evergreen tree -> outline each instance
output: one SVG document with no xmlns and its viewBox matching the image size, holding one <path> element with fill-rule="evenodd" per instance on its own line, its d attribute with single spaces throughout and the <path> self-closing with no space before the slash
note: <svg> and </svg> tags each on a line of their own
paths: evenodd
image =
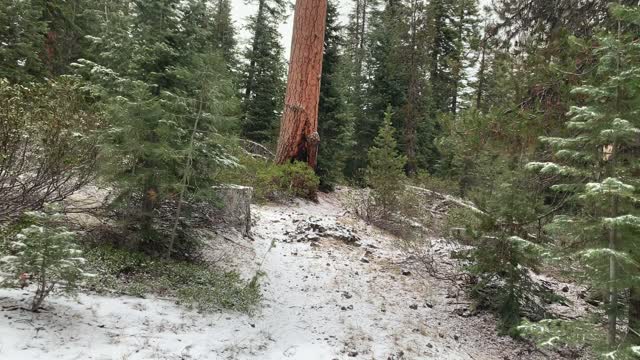
<svg viewBox="0 0 640 360">
<path fill-rule="evenodd" d="M 283 0 L 258 0 L 258 10 L 255 16 L 250 17 L 249 29 L 252 33 L 252 44 L 247 49 L 244 55 L 247 63 L 243 71 L 244 96 L 243 103 L 242 136 L 257 142 L 273 142 L 277 135 L 276 129 L 280 118 L 285 88 L 284 75 L 283 48 L 279 41 L 280 37 L 277 26 L 284 20 L 285 4 Z"/>
<path fill-rule="evenodd" d="M 367 65 L 370 76 L 366 84 L 366 98 L 363 110 L 365 114 L 356 118 L 355 127 L 355 149 L 365 149 L 370 147 L 383 121 L 383 115 L 389 105 L 394 115 L 392 122 L 395 126 L 399 124 L 399 108 L 406 102 L 407 78 L 406 68 L 401 60 L 404 56 L 403 47 L 403 36 L 407 30 L 405 19 L 405 7 L 401 2 L 393 1 L 388 1 L 382 10 L 376 8 L 372 11 L 368 36 L 370 44 L 368 64 Z M 367 160 L 365 154 L 356 150 L 354 154 L 354 167 L 365 168 Z"/>
<path fill-rule="evenodd" d="M 353 136 L 354 140 L 349 151 L 345 166 L 345 174 L 350 177 L 356 177 L 361 180 L 363 174 L 359 172 L 366 166 L 366 157 L 360 146 L 363 142 L 365 136 L 357 136 L 361 128 L 364 132 L 369 132 L 368 123 L 371 119 L 365 111 L 367 102 L 366 89 L 366 81 L 370 60 L 368 56 L 371 47 L 370 28 L 371 17 L 378 5 L 378 0 L 354 0 L 353 8 L 349 16 L 349 21 L 345 28 L 345 35 L 344 54 L 341 59 L 338 72 L 344 84 L 345 102 L 345 112 L 354 124 Z M 376 133 L 376 128 L 370 134 L 369 142 Z"/>
<path fill-rule="evenodd" d="M 638 152 L 640 148 L 637 141 L 640 131 L 637 110 L 640 106 L 640 71 L 640 52 L 636 43 L 635 25 L 640 24 L 640 12 L 637 7 L 631 8 L 614 6 L 612 12 L 618 20 L 618 28 L 599 38 L 595 54 L 597 61 L 595 66 L 596 74 L 588 83 L 574 89 L 573 93 L 586 102 L 572 107 L 569 114 L 571 118 L 567 123 L 569 137 L 543 137 L 542 141 L 551 145 L 555 151 L 554 161 L 529 163 L 528 167 L 546 174 L 561 176 L 566 180 L 551 188 L 568 194 L 577 208 L 575 212 L 556 217 L 551 227 L 557 236 L 582 248 L 574 256 L 583 266 L 593 287 L 606 294 L 608 324 L 606 334 L 606 346 L 601 349 L 610 358 L 624 358 L 627 350 L 618 339 L 618 320 L 624 314 L 620 305 L 621 295 L 624 289 L 631 288 L 631 308 L 630 315 L 634 315 L 639 285 L 637 278 L 639 248 L 635 240 L 640 229 L 640 218 L 636 204 L 638 200 Z M 568 328 L 558 321 L 547 321 L 543 325 L 524 325 L 523 329 L 552 343 L 549 336 L 556 336 L 556 342 L 579 340 L 569 333 L 561 333 Z M 598 338 L 599 331 L 594 324 L 577 324 L 578 328 L 593 327 L 590 334 L 594 345 L 602 344 L 605 336 Z M 638 326 L 638 318 L 630 317 L 630 327 Z M 631 328 L 629 333 L 634 335 L 637 329 Z"/>
<path fill-rule="evenodd" d="M 25 221 L 31 225 L 22 228 L 13 241 L 9 241 L 10 255 L 0 258 L 0 268 L 14 275 L 11 280 L 7 279 L 2 281 L 1 285 L 13 287 L 17 285 L 24 287 L 30 282 L 36 285 L 35 295 L 31 302 L 31 311 L 38 312 L 46 298 L 54 291 L 63 291 L 71 294 L 77 287 L 83 276 L 90 275 L 81 270 L 86 260 L 81 257 L 82 252 L 74 240 L 75 234 L 69 231 L 61 225 L 63 215 L 57 213 L 49 214 L 42 212 L 27 212 Z M 58 286 L 63 282 L 65 286 Z"/>
<path fill-rule="evenodd" d="M 444 113 L 449 112 L 453 97 L 453 87 L 454 81 L 451 67 L 449 65 L 449 61 L 455 56 L 456 52 L 455 42 L 457 37 L 456 30 L 451 24 L 453 23 L 454 12 L 453 1 L 447 0 L 434 0 L 429 3 L 427 12 L 430 14 L 428 22 L 429 46 L 428 54 L 429 60 L 428 66 L 429 70 L 430 96 L 428 107 L 428 115 L 429 121 L 435 121 L 436 117 L 439 113 Z"/>
<path fill-rule="evenodd" d="M 455 51 L 453 55 L 451 64 L 453 81 L 453 96 L 451 104 L 451 113 L 456 114 L 459 109 L 469 107 L 469 103 L 464 103 L 465 97 L 465 93 L 468 89 L 468 85 L 465 80 L 467 73 L 475 64 L 480 40 L 479 37 L 479 17 L 477 7 L 477 0 L 463 0 L 455 3 L 453 10 L 454 16 L 452 25 L 456 30 Z"/>
<path fill-rule="evenodd" d="M 8 0 L 1 0 L 0 5 L 0 28 L 0 78 L 5 78 L 14 83 L 24 83 L 35 80 L 41 81 L 46 75 L 46 69 L 40 58 L 44 55 L 43 39 L 47 31 L 47 23 L 42 18 L 43 8 L 36 2 Z"/>
<path fill-rule="evenodd" d="M 352 126 L 349 115 L 345 110 L 344 88 L 340 78 L 339 67 L 341 56 L 340 52 L 341 38 L 340 32 L 341 28 L 337 22 L 337 7 L 333 1 L 328 2 L 322 70 L 318 123 L 318 130 L 321 141 L 316 172 L 320 176 L 321 188 L 326 190 L 331 189 L 337 180 L 341 178 L 345 164 L 346 153 L 350 146 Z"/>
<path fill-rule="evenodd" d="M 215 29 L 213 33 L 213 42 L 215 47 L 222 55 L 225 61 L 231 69 L 235 69 L 237 65 L 237 48 L 236 50 L 237 43 L 235 37 L 236 32 L 234 26 L 231 16 L 231 5 L 230 0 L 218 0 L 215 9 L 215 13 L 213 16 L 213 21 Z"/>
<path fill-rule="evenodd" d="M 209 24 L 209 12 L 201 1 L 182 2 L 177 0 L 154 2 L 135 1 L 132 13 L 125 11 L 112 13 L 119 26 L 101 25 L 107 30 L 104 37 L 93 39 L 101 48 L 97 64 L 86 60 L 77 65 L 79 72 L 86 75 L 90 82 L 89 88 L 98 102 L 99 109 L 110 119 L 110 127 L 102 134 L 103 166 L 105 179 L 113 183 L 121 194 L 116 203 L 126 214 L 122 219 L 125 224 L 136 224 L 141 230 L 141 248 L 157 254 L 185 255 L 184 244 L 174 244 L 175 230 L 167 229 L 166 222 L 158 221 L 157 217 L 161 206 L 168 203 L 180 206 L 184 200 L 197 198 L 210 192 L 216 168 L 235 165 L 235 159 L 226 153 L 224 134 L 232 134 L 235 129 L 235 89 L 226 63 L 211 41 L 215 28 Z M 127 36 L 129 28 L 135 29 L 134 36 Z M 178 229 L 188 231 L 188 227 Z"/>
<path fill-rule="evenodd" d="M 384 119 L 377 136 L 368 152 L 368 164 L 366 172 L 366 180 L 372 191 L 373 199 L 377 208 L 382 212 L 382 216 L 387 215 L 394 210 L 397 204 L 399 192 L 402 191 L 404 176 L 404 168 L 407 158 L 403 155 L 399 154 L 395 137 L 395 130 L 391 123 L 392 113 L 392 107 L 388 106 Z"/>
</svg>

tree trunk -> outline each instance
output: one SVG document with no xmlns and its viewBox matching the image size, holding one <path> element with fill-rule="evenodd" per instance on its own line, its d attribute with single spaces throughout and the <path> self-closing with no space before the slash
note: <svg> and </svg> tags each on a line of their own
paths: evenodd
<svg viewBox="0 0 640 360">
<path fill-rule="evenodd" d="M 627 339 L 628 343 L 635 345 L 640 345 L 640 289 L 636 286 L 632 286 L 630 289 L 629 301 L 628 320 L 628 328 Z"/>
<path fill-rule="evenodd" d="M 617 281 L 616 266 L 616 262 L 615 258 L 612 254 L 609 258 L 609 277 L 608 298 L 609 300 L 607 341 L 610 348 L 614 348 L 616 345 L 617 322 L 618 308 L 618 296 L 617 287 L 615 283 Z M 617 232 L 615 226 L 611 226 L 609 230 L 609 243 L 608 248 L 614 252 L 616 249 L 616 244 Z M 612 218 L 617 217 L 617 199 L 614 194 L 612 201 Z"/>
<path fill-rule="evenodd" d="M 327 0 L 296 0 L 293 35 L 286 97 L 276 156 L 276 161 L 279 165 L 292 160 L 306 161 L 310 167 L 315 168 L 317 161 L 317 152 L 320 139 L 317 130 L 317 121 L 322 66 L 325 24 L 327 8 Z"/>
</svg>

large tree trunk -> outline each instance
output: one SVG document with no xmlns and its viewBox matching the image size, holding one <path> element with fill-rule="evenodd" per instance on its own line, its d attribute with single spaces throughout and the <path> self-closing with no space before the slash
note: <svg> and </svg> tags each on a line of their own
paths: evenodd
<svg viewBox="0 0 640 360">
<path fill-rule="evenodd" d="M 276 156 L 276 162 L 280 164 L 293 160 L 306 161 L 312 168 L 316 167 L 318 146 L 320 140 L 317 131 L 317 121 L 323 53 L 325 23 L 327 7 L 327 0 L 297 0 L 295 9 L 294 24 L 288 82 Z"/>
</svg>

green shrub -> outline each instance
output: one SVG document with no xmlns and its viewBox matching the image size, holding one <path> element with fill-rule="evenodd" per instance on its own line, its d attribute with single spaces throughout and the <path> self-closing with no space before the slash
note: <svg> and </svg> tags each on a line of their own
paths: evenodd
<svg viewBox="0 0 640 360">
<path fill-rule="evenodd" d="M 258 172 L 258 187 L 256 191 L 257 196 L 272 200 L 289 199 L 287 198 L 298 197 L 313 200 L 317 200 L 317 193 L 319 185 L 319 180 L 311 168 L 305 162 L 296 162 L 283 165 L 276 165 L 265 168 Z"/>
<path fill-rule="evenodd" d="M 207 264 L 203 263 L 171 260 L 162 260 L 140 253 L 122 250 L 110 247 L 98 246 L 86 250 L 87 263 L 96 276 L 90 279 L 88 286 L 93 290 L 101 292 L 114 292 L 141 297 L 151 294 L 176 297 L 181 304 L 203 311 L 210 311 L 222 309 L 229 309 L 244 312 L 249 312 L 256 306 L 260 299 L 260 294 L 257 277 L 251 281 L 244 281 L 236 272 L 228 272 L 212 268 Z"/>
<path fill-rule="evenodd" d="M 271 161 L 263 159 L 245 156 L 240 158 L 241 167 L 221 172 L 216 179 L 219 183 L 230 183 L 253 187 L 255 200 L 259 202 L 289 200 L 296 197 L 312 200 L 316 200 L 320 181 L 311 168 L 305 162 L 297 162 L 280 165 L 275 165 Z"/>
</svg>

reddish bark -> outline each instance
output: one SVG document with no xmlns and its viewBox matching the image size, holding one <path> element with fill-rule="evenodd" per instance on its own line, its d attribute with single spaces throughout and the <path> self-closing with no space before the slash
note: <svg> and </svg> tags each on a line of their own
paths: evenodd
<svg viewBox="0 0 640 360">
<path fill-rule="evenodd" d="M 287 89 L 276 156 L 276 163 L 282 164 L 292 160 L 306 161 L 310 167 L 315 168 L 317 161 L 317 152 L 320 139 L 317 130 L 318 118 L 318 108 L 322 67 L 327 0 L 296 0 L 294 23 Z"/>
</svg>

